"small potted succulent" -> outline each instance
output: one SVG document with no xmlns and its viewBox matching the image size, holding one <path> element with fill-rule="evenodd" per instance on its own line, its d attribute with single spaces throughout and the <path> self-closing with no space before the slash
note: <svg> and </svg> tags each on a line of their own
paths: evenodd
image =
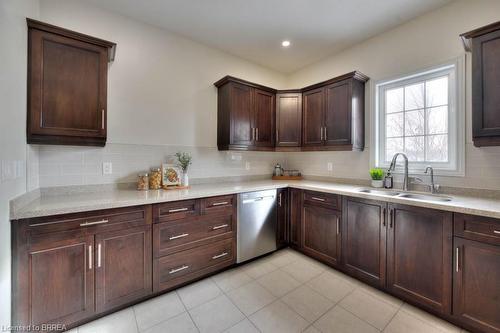
<svg viewBox="0 0 500 333">
<path fill-rule="evenodd" d="M 369 172 L 372 180 L 371 183 L 372 187 L 378 188 L 382 188 L 384 185 L 384 172 L 382 169 L 378 168 L 373 168 L 369 170 Z"/>
<path fill-rule="evenodd" d="M 182 186 L 189 186 L 188 169 L 188 168 L 192 163 L 192 158 L 190 154 L 189 153 L 181 152 L 177 152 L 175 155 L 177 159 L 178 163 L 177 162 L 178 166 L 183 170 Z"/>
</svg>

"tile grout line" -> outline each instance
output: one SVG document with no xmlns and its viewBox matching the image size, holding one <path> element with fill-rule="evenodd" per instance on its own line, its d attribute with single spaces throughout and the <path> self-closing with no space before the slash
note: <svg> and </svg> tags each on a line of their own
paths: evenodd
<svg viewBox="0 0 500 333">
<path fill-rule="evenodd" d="M 399 312 L 401 311 L 404 304 L 404 301 L 398 308 L 398 309 L 387 323 L 381 331 L 381 332 L 385 332 L 384 331 L 390 324 L 394 319 Z"/>
<path fill-rule="evenodd" d="M 139 329 L 137 318 L 137 317 L 134 306 L 131 306 L 133 314 L 134 314 L 134 318 L 136 325 L 137 331 L 138 333 L 141 332 Z"/>
<path fill-rule="evenodd" d="M 187 307 L 182 299 L 178 293 L 176 289 L 175 291 L 174 291 L 179 299 L 190 319 L 193 323 L 198 332 L 201 332 L 198 326 L 192 317 L 191 314 L 187 308 Z M 204 304 L 208 302 L 203 303 Z M 201 303 L 200 305 L 202 305 Z M 215 285 L 215 282 L 214 283 Z"/>
</svg>

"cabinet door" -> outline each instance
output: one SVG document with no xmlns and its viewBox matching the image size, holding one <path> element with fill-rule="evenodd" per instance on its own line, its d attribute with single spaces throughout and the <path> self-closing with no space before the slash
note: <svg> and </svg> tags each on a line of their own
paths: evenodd
<svg viewBox="0 0 500 333">
<path fill-rule="evenodd" d="M 403 298 L 409 299 L 433 310 L 446 314 L 451 313 L 451 288 L 452 274 L 451 270 L 452 254 L 452 213 L 404 205 L 389 204 L 389 223 L 387 253 L 387 289 Z"/>
<path fill-rule="evenodd" d="M 324 114 L 324 88 L 320 88 L 311 91 L 303 92 L 303 131 L 302 135 L 303 141 L 303 146 L 316 146 L 323 145 L 323 138 Z"/>
<path fill-rule="evenodd" d="M 454 294 L 453 315 L 459 319 L 483 332 L 500 332 L 500 247 L 455 237 L 454 239 L 455 255 L 454 267 L 455 273 L 453 290 Z"/>
<path fill-rule="evenodd" d="M 350 80 L 345 80 L 325 87 L 325 122 L 324 139 L 326 145 L 340 145 L 351 144 L 351 87 Z"/>
<path fill-rule="evenodd" d="M 122 230 L 109 232 L 96 235 L 96 253 L 95 257 L 96 277 L 96 300 L 97 308 L 99 312 L 105 311 L 123 304 L 139 299 L 152 293 L 152 256 L 151 233 L 151 225 Z"/>
<path fill-rule="evenodd" d="M 95 314 L 94 299 L 94 271 L 95 267 L 93 263 L 94 249 L 93 236 L 84 236 L 66 232 L 61 232 L 54 234 L 44 234 L 31 238 L 31 244 L 29 252 L 29 273 L 30 307 L 29 322 L 34 325 L 52 323 L 63 324 L 71 324 Z"/>
<path fill-rule="evenodd" d="M 285 246 L 288 242 L 289 216 L 288 193 L 288 189 L 278 189 L 278 204 L 277 217 L 278 221 L 277 226 L 277 246 L 281 247 Z"/>
<path fill-rule="evenodd" d="M 487 140 L 495 140 L 494 145 L 500 145 L 500 95 L 498 91 L 500 84 L 500 30 L 498 30 L 473 39 L 472 81 L 473 125 L 473 135 L 476 146 L 489 145 Z"/>
<path fill-rule="evenodd" d="M 274 137 L 275 127 L 274 123 L 275 117 L 275 94 L 257 89 L 254 89 L 254 96 L 253 100 L 254 110 L 254 123 L 253 127 L 255 132 L 254 137 L 254 145 L 262 147 L 274 147 Z"/>
<path fill-rule="evenodd" d="M 386 203 L 370 200 L 346 197 L 343 199 L 343 221 L 342 252 L 343 264 L 349 273 L 366 282 L 381 287 L 385 287 L 386 255 Z"/>
<path fill-rule="evenodd" d="M 304 204 L 302 236 L 303 240 L 303 250 L 310 255 L 321 260 L 326 261 L 333 265 L 338 263 L 340 256 L 340 219 L 341 215 L 339 211 L 325 208 L 314 205 Z"/>
<path fill-rule="evenodd" d="M 289 191 L 290 214 L 289 221 L 290 219 L 289 241 L 291 245 L 295 247 L 300 249 L 302 247 L 301 240 L 301 230 L 302 214 L 303 194 L 302 190 L 290 188 Z"/>
<path fill-rule="evenodd" d="M 231 118 L 231 123 L 230 144 L 236 145 L 251 146 L 253 143 L 253 113 L 254 115 L 252 104 L 252 88 L 241 84 L 231 83 L 231 106 L 230 110 Z"/>
<path fill-rule="evenodd" d="M 107 48 L 45 31 L 30 29 L 30 38 L 28 74 L 28 143 L 58 143 L 68 143 L 71 138 L 81 138 L 79 142 L 71 140 L 71 143 L 82 144 L 93 139 L 106 137 L 106 109 L 108 52 Z M 51 136 L 53 141 L 47 141 Z"/>
<path fill-rule="evenodd" d="M 276 119 L 276 147 L 300 147 L 301 143 L 302 119 L 302 95 L 299 93 L 285 93 L 277 95 Z"/>
</svg>

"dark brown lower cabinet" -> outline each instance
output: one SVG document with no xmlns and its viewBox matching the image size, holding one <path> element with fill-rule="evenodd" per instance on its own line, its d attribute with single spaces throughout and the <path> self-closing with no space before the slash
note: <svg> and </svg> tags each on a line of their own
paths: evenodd
<svg viewBox="0 0 500 333">
<path fill-rule="evenodd" d="M 144 297 L 152 293 L 152 250 L 151 240 L 152 238 L 150 226 L 143 226 L 130 229 L 113 231 L 96 235 L 95 243 L 97 252 L 95 257 L 96 277 L 96 303 L 98 312 L 102 312 Z"/>
<path fill-rule="evenodd" d="M 281 248 L 286 246 L 288 242 L 289 218 L 288 192 L 287 187 L 283 189 L 278 189 L 277 193 L 278 197 L 277 222 L 277 247 Z"/>
<path fill-rule="evenodd" d="M 340 258 L 340 247 L 341 243 L 340 224 L 341 213 L 336 210 L 317 206 L 317 205 L 305 203 L 303 208 L 302 237 L 303 252 L 313 257 L 329 263 L 333 265 L 338 265 Z"/>
<path fill-rule="evenodd" d="M 92 253 L 94 241 L 94 236 L 77 235 L 73 232 L 62 232 L 45 237 L 32 237 L 29 251 L 26 270 L 28 280 L 29 289 L 20 291 L 31 301 L 21 305 L 22 308 L 12 309 L 23 313 L 14 314 L 25 319 L 24 324 L 34 325 L 47 324 L 63 324 L 68 325 L 91 316 L 95 313 L 94 298 L 94 265 Z M 13 297 L 19 297 L 22 295 L 13 293 Z"/>
<path fill-rule="evenodd" d="M 342 253 L 342 263 L 346 271 L 350 274 L 370 284 L 380 287 L 385 287 L 386 257 L 386 225 L 387 203 L 377 201 L 348 197 L 344 197 L 343 202 Z"/>
<path fill-rule="evenodd" d="M 392 293 L 410 301 L 443 314 L 451 313 L 452 264 L 452 213 L 418 207 L 395 204 L 389 204 L 389 223 L 387 237 L 387 287 Z"/>
<path fill-rule="evenodd" d="M 453 315 L 461 321 L 484 332 L 500 332 L 500 246 L 497 246 L 466 239 L 455 237 L 454 241 L 455 255 L 454 266 L 453 295 Z"/>
<path fill-rule="evenodd" d="M 289 223 L 289 242 L 291 246 L 297 249 L 302 249 L 301 235 L 302 215 L 303 195 L 303 191 L 299 189 L 289 188 L 289 201 L 290 207 L 289 214 L 290 212 Z"/>
</svg>

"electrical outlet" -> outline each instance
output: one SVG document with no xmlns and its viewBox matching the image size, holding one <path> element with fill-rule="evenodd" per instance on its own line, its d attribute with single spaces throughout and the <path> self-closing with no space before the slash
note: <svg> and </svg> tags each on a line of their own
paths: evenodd
<svg viewBox="0 0 500 333">
<path fill-rule="evenodd" d="M 333 171 L 333 164 L 332 162 L 328 162 L 327 165 L 327 170 L 329 171 Z"/>
<path fill-rule="evenodd" d="M 4 160 L 1 164 L 1 180 L 2 182 L 15 179 L 15 169 L 16 171 L 15 163 L 14 161 Z"/>
<path fill-rule="evenodd" d="M 250 170 L 250 162 L 247 161 L 245 164 L 245 168 L 246 170 Z"/>
<path fill-rule="evenodd" d="M 112 174 L 112 163 L 110 162 L 103 162 L 102 168 L 103 174 L 104 175 L 108 175 Z"/>
</svg>

